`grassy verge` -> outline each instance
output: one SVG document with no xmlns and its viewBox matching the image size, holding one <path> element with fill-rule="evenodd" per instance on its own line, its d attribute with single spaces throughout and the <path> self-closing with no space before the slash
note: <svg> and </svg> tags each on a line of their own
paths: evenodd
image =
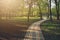
<svg viewBox="0 0 60 40">
<path fill-rule="evenodd" d="M 45 22 L 41 24 L 41 26 L 44 36 L 46 40 L 60 40 L 59 36 L 60 38 L 60 21 L 57 20 L 49 21 L 50 20 L 46 21 Z"/>
</svg>

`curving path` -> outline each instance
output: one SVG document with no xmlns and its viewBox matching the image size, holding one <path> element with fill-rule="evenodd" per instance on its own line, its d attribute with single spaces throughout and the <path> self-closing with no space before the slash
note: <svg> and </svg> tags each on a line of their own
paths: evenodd
<svg viewBox="0 0 60 40">
<path fill-rule="evenodd" d="M 44 40 L 44 39 L 40 26 L 40 24 L 45 21 L 47 20 L 42 20 L 34 23 L 29 27 L 25 36 L 25 39 L 23 40 Z"/>
<path fill-rule="evenodd" d="M 44 40 L 44 39 L 40 26 L 40 24 L 45 21 L 47 20 L 42 20 L 34 23 L 30 26 L 29 27 L 26 31 L 24 28 L 26 27 L 21 27 L 21 26 L 16 24 L 9 21 L 0 21 L 0 40 Z"/>
</svg>

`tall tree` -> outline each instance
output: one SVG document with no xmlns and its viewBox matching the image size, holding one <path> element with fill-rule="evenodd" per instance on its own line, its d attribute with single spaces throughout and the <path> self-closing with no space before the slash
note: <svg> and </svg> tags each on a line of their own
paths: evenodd
<svg viewBox="0 0 60 40">
<path fill-rule="evenodd" d="M 28 18 L 27 16 L 28 21 L 27 19 L 28 25 L 29 27 L 29 19 L 31 12 L 31 10 L 33 2 L 32 0 L 26 0 L 28 7 L 28 16 L 27 14 Z"/>
<path fill-rule="evenodd" d="M 55 0 L 56 9 L 57 15 L 57 20 L 59 20 L 59 0 Z"/>
<path fill-rule="evenodd" d="M 41 21 L 43 19 L 42 16 L 41 5 L 42 0 L 38 0 L 38 4 L 37 2 L 39 9 L 39 13 Z"/>
<path fill-rule="evenodd" d="M 48 11 L 47 18 L 49 18 L 49 14 L 50 10 L 49 5 L 49 0 L 47 0 Z"/>
<path fill-rule="evenodd" d="M 50 20 L 52 20 L 52 16 L 51 7 L 51 0 L 49 0 L 49 9 L 50 13 L 49 11 L 50 16 Z"/>
</svg>

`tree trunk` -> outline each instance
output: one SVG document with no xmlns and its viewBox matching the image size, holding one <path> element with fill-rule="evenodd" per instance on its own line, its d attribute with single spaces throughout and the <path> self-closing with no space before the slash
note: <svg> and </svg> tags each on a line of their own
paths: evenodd
<svg viewBox="0 0 60 40">
<path fill-rule="evenodd" d="M 49 14 L 50 10 L 49 5 L 49 1 L 47 0 L 48 2 L 48 10 L 47 19 L 49 19 Z"/>
<path fill-rule="evenodd" d="M 42 16 L 42 12 L 40 10 L 40 19 L 42 20 L 43 19 Z"/>
<path fill-rule="evenodd" d="M 41 21 L 43 18 L 42 17 L 41 6 L 39 4 L 39 14 Z"/>
<path fill-rule="evenodd" d="M 56 9 L 57 15 L 57 20 L 59 20 L 59 2 L 56 1 L 58 0 L 55 0 Z"/>
<path fill-rule="evenodd" d="M 58 6 L 57 9 L 57 20 L 59 20 L 59 1 L 57 5 Z"/>
<path fill-rule="evenodd" d="M 52 16 L 51 7 L 51 0 L 49 0 L 50 4 L 49 8 L 50 12 L 50 20 L 52 20 Z"/>
<path fill-rule="evenodd" d="M 31 12 L 32 4 L 32 0 L 31 1 L 29 4 L 29 9 L 28 14 L 28 18 L 27 23 L 28 21 L 28 27 L 29 25 L 29 17 Z"/>
</svg>

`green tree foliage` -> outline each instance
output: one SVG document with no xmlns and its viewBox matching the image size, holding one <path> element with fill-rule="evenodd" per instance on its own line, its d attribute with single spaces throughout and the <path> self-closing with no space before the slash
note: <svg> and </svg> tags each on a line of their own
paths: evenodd
<svg viewBox="0 0 60 40">
<path fill-rule="evenodd" d="M 50 19 L 52 19 L 52 16 L 56 16 L 58 20 L 59 19 L 59 14 L 60 14 L 60 0 L 20 0 L 19 2 L 18 0 L 13 0 L 14 2 L 12 2 L 13 4 L 11 4 L 11 2 L 8 1 L 8 4 L 6 3 L 6 1 L 4 1 L 6 6 L 5 7 L 3 1 L 2 2 L 0 7 L 0 15 L 2 16 L 2 15 L 4 16 L 5 15 L 6 16 L 7 15 L 7 16 L 10 16 L 10 17 L 14 15 L 14 16 L 19 16 L 19 17 L 27 17 L 28 16 L 28 17 L 40 17 L 42 19 L 42 18 L 47 16 L 49 18 L 50 17 Z M 53 8 L 51 8 L 51 5 L 52 5 L 51 3 L 54 3 L 56 5 Z M 3 14 L 5 14 L 3 15 Z M 15 3 L 15 4 L 14 3 Z M 3 6 L 2 6 L 3 5 Z M 11 6 L 11 7 L 10 6 Z M 53 14 L 53 15 L 52 15 Z"/>
</svg>

